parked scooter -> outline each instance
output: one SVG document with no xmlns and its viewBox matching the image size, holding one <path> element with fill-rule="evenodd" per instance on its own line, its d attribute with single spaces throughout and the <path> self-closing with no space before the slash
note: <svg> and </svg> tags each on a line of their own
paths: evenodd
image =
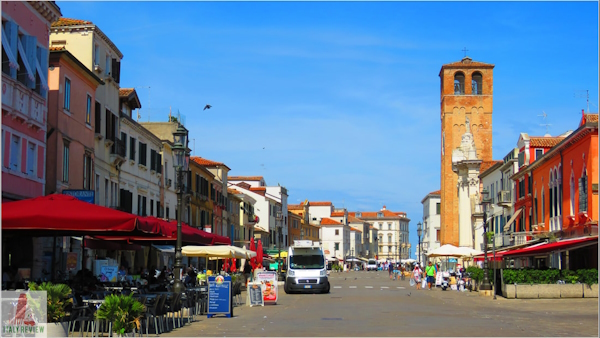
<svg viewBox="0 0 600 338">
<path fill-rule="evenodd" d="M 442 272 L 442 278 L 441 287 L 444 292 L 449 286 L 450 278 L 450 273 L 448 272 Z"/>
</svg>

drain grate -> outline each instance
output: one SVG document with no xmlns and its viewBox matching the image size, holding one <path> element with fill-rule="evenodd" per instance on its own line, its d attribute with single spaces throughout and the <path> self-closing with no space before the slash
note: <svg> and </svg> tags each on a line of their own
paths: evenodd
<svg viewBox="0 0 600 338">
<path fill-rule="evenodd" d="M 322 320 L 342 320 L 342 318 L 322 318 Z"/>
</svg>

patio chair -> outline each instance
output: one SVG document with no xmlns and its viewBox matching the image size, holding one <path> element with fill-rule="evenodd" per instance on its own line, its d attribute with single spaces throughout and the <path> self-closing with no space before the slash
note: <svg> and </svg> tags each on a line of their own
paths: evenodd
<svg viewBox="0 0 600 338">
<path fill-rule="evenodd" d="M 168 319 L 168 314 L 170 313 L 172 318 L 173 326 L 173 330 L 176 326 L 176 322 L 175 315 L 176 313 L 181 311 L 181 293 L 175 293 L 177 294 L 173 294 L 169 302 L 168 301 L 166 305 L 166 309 L 167 321 Z M 179 316 L 179 318 L 177 322 L 179 322 L 181 328 L 181 316 Z"/>
<path fill-rule="evenodd" d="M 79 323 L 79 331 L 81 332 L 81 336 L 83 336 L 83 329 L 87 323 L 86 332 L 94 332 L 95 325 L 94 310 L 89 305 L 84 305 L 79 301 L 79 297 L 72 295 L 73 305 L 69 319 L 67 329 L 73 336 L 74 334 L 77 323 Z M 91 325 L 91 331 L 89 330 Z M 71 329 L 71 324 L 73 325 Z"/>
</svg>

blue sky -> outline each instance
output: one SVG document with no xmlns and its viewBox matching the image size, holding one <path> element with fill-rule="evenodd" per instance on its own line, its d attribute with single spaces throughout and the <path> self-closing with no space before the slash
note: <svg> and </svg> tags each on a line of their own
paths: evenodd
<svg viewBox="0 0 600 338">
<path fill-rule="evenodd" d="M 141 121 L 166 121 L 170 107 L 184 116 L 196 155 L 226 163 L 232 170 L 229 175 L 262 175 L 269 185 L 280 184 L 288 188 L 292 205 L 304 200 L 330 201 L 351 211 L 376 211 L 385 204 L 389 210 L 406 211 L 411 221 L 410 241 L 417 247 L 416 224 L 422 217 L 422 197 L 440 187 L 440 68 L 444 64 L 461 60 L 464 46 L 473 60 L 494 64 L 493 157 L 499 160 L 515 146 L 520 132 L 543 136 L 548 122 L 550 134 L 557 135 L 576 127 L 586 102 L 584 91 L 589 90 L 591 111 L 598 112 L 598 2 L 144 2 L 58 2 L 64 17 L 93 21 L 122 50 L 121 87 L 136 87 L 142 103 Z M 211 104 L 214 108 L 203 111 L 204 104 Z M 547 113 L 546 123 L 539 115 Z"/>
</svg>

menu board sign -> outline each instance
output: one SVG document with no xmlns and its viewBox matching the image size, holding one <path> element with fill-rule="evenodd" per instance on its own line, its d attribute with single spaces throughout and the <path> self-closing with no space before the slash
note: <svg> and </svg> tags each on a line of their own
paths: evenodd
<svg viewBox="0 0 600 338">
<path fill-rule="evenodd" d="M 232 313 L 231 308 L 232 301 L 231 288 L 231 277 L 227 276 L 208 276 L 208 307 L 207 318 L 210 318 L 217 314 L 224 314 L 230 318 Z"/>
<path fill-rule="evenodd" d="M 67 270 L 75 270 L 77 267 L 78 257 L 78 253 L 74 252 L 68 252 L 67 255 L 66 264 Z"/>
<path fill-rule="evenodd" d="M 248 286 L 248 290 L 249 304 L 251 307 L 254 306 L 264 306 L 264 302 L 262 288 L 263 284 L 257 282 L 255 283 L 249 283 Z"/>
<path fill-rule="evenodd" d="M 277 273 L 273 271 L 261 271 L 256 273 L 255 282 L 262 283 L 263 297 L 264 303 L 271 304 L 276 304 L 278 297 Z"/>
</svg>

